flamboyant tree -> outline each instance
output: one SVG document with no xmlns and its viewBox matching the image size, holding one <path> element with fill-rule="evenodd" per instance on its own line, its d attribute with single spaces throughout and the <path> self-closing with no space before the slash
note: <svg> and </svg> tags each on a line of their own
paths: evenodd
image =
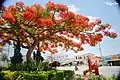
<svg viewBox="0 0 120 80">
<path fill-rule="evenodd" d="M 11 40 L 16 42 L 17 40 L 18 39 L 19 39 L 21 46 L 28 49 L 27 54 L 26 56 L 28 61 L 31 60 L 31 53 L 32 53 L 34 49 L 38 49 L 42 51 L 47 50 L 51 52 L 53 54 L 57 51 L 56 48 L 58 46 L 62 46 L 60 47 L 66 50 L 70 49 L 75 51 L 75 52 L 83 50 L 82 45 L 87 44 L 94 46 L 103 39 L 104 36 L 108 36 L 112 38 L 114 38 L 118 35 L 116 33 L 112 32 L 111 32 L 108 30 L 112 27 L 108 24 L 103 24 L 101 20 L 97 19 L 96 21 L 90 22 L 88 18 L 80 14 L 77 14 L 73 12 L 69 11 L 68 7 L 66 5 L 62 4 L 57 4 L 53 2 L 49 1 L 46 5 L 47 6 L 43 7 L 39 4 L 34 4 L 30 6 L 26 6 L 23 2 L 17 2 L 16 5 L 12 5 L 6 8 L 4 7 L 2 8 L 2 12 L 3 12 L 0 18 L 0 34 L 1 44 L 4 45 L 4 43 L 8 42 Z M 77 42 L 72 39 L 74 38 L 78 40 Z M 39 46 L 36 45 L 40 44 L 39 45 Z"/>
</svg>

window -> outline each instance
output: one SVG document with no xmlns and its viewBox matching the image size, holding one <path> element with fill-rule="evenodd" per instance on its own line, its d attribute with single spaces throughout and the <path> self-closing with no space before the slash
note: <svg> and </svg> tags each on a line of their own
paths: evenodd
<svg viewBox="0 0 120 80">
<path fill-rule="evenodd" d="M 76 58 L 77 60 L 77 57 Z"/>
<path fill-rule="evenodd" d="M 86 59 L 85 55 L 84 58 L 85 59 Z"/>
<path fill-rule="evenodd" d="M 79 57 L 79 59 L 82 59 L 82 57 Z"/>
</svg>

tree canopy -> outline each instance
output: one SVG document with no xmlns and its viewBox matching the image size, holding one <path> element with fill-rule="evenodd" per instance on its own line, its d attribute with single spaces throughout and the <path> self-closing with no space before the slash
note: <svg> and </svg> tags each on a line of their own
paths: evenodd
<svg viewBox="0 0 120 80">
<path fill-rule="evenodd" d="M 117 36 L 117 34 L 109 31 L 111 27 L 111 25 L 107 24 L 103 24 L 101 20 L 98 19 L 92 22 L 90 22 L 89 18 L 80 14 L 75 13 L 70 11 L 69 10 L 67 6 L 63 4 L 57 4 L 53 2 L 49 1 L 50 2 L 47 2 L 45 7 L 43 7 L 39 4 L 34 4 L 30 6 L 26 6 L 23 2 L 18 2 L 14 5 L 12 5 L 8 7 L 2 7 L 2 13 L 0 19 L 0 34 L 1 44 L 4 45 L 4 43 L 11 41 L 9 40 L 17 41 L 18 37 L 21 45 L 21 46 L 28 49 L 27 56 L 29 55 L 29 57 L 31 56 L 31 52 L 35 49 L 39 49 L 42 51 L 47 50 L 51 52 L 53 54 L 57 52 L 56 47 L 59 46 L 66 50 L 70 49 L 75 51 L 75 52 L 83 50 L 82 45 L 87 44 L 94 46 L 102 40 L 104 36 L 108 36 L 112 38 L 116 38 Z M 71 39 L 74 38 L 78 40 L 78 43 Z M 39 44 L 39 47 L 36 46 Z"/>
</svg>

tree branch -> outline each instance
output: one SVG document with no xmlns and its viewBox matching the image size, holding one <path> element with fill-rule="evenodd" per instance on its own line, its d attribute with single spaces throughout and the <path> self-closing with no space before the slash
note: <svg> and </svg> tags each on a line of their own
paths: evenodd
<svg viewBox="0 0 120 80">
<path fill-rule="evenodd" d="M 22 43 L 21 47 L 22 45 L 22 48 L 30 49 L 29 48 L 28 46 L 24 46 Z"/>
<path fill-rule="evenodd" d="M 55 10 L 53 11 L 52 20 L 55 25 L 56 25 L 56 23 L 54 19 L 55 14 Z"/>
<path fill-rule="evenodd" d="M 30 23 L 31 22 L 36 18 L 34 16 L 27 24 L 28 27 Z"/>
</svg>

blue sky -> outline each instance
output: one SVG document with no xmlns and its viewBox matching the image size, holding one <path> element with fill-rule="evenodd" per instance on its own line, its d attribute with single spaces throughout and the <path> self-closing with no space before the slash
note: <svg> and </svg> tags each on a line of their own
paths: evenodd
<svg viewBox="0 0 120 80">
<path fill-rule="evenodd" d="M 118 10 L 118 8 L 117 3 L 116 3 L 112 0 L 51 0 L 54 1 L 56 3 L 60 3 L 65 4 L 69 6 L 73 5 L 72 6 L 72 8 L 75 8 L 73 9 L 77 11 L 75 12 L 82 14 L 86 16 L 91 16 L 91 18 L 93 18 L 97 17 L 101 19 L 104 23 L 108 23 L 112 25 L 113 29 L 112 30 L 116 32 L 118 34 L 118 38 L 114 39 L 114 40 L 110 38 L 104 38 L 102 42 L 101 43 L 101 47 L 103 56 L 114 54 L 116 54 L 120 53 L 120 34 L 119 36 L 120 32 L 120 10 Z M 78 53 L 79 54 L 87 53 L 91 53 L 95 54 L 99 56 L 100 55 L 99 51 L 98 47 L 99 49 L 98 45 L 95 47 L 91 47 L 87 45 L 85 45 L 84 48 L 85 50 Z M 38 3 L 44 6 L 45 6 L 45 3 L 49 0 L 20 0 L 23 1 L 26 5 L 30 5 L 34 3 Z M 21 1 L 19 0 L 9 0 L 4 4 L 7 6 L 13 4 L 15 4 L 17 1 Z M 73 51 L 66 52 L 61 50 L 59 50 L 59 53 L 63 53 L 72 55 L 75 54 Z M 26 50 L 24 50 L 21 52 L 25 53 L 24 51 Z"/>
</svg>

